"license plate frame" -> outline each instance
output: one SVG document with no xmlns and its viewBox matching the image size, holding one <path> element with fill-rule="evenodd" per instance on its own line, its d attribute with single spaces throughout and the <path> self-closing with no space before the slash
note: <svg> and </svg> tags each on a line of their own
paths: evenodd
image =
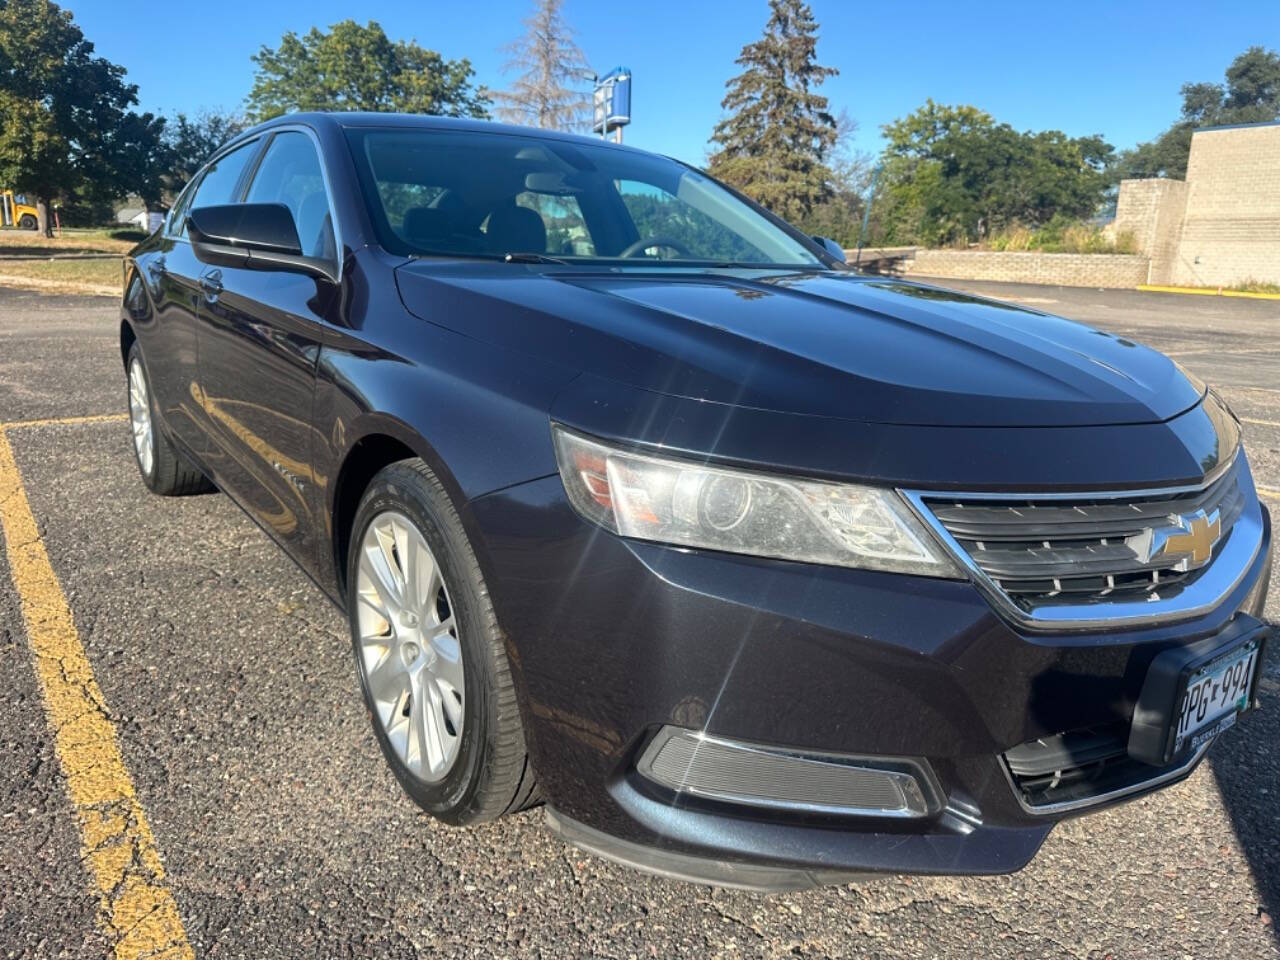
<svg viewBox="0 0 1280 960">
<path fill-rule="evenodd" d="M 1192 644 L 1163 651 L 1152 660 L 1133 716 L 1128 750 L 1130 757 L 1155 766 L 1166 766 L 1189 755 L 1235 723 L 1239 716 L 1258 706 L 1259 681 L 1271 629 L 1254 618 L 1242 615 L 1223 633 Z M 1179 731 L 1182 709 L 1188 690 L 1245 654 L 1245 650 L 1254 652 L 1246 689 L 1236 706 L 1206 717 L 1194 730 Z"/>
<path fill-rule="evenodd" d="M 1180 685 L 1182 693 L 1175 700 L 1175 707 L 1170 718 L 1173 741 L 1172 752 L 1175 756 L 1187 749 L 1194 751 L 1218 733 L 1232 726 L 1236 717 L 1250 709 L 1253 705 L 1262 644 L 1261 638 L 1254 637 L 1242 642 L 1204 666 L 1184 671 Z M 1217 678 L 1225 672 L 1231 692 L 1238 694 L 1234 698 L 1218 701 Z"/>
</svg>

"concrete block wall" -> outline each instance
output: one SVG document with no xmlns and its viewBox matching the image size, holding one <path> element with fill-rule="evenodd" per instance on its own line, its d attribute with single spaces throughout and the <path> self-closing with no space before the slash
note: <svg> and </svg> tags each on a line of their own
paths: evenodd
<svg viewBox="0 0 1280 960">
<path fill-rule="evenodd" d="M 933 250 L 918 250 L 913 259 L 897 261 L 896 272 L 927 277 L 1102 287 L 1132 287 L 1142 284 L 1231 287 L 1253 282 L 1280 284 L 1280 122 L 1201 130 L 1193 134 L 1186 181 L 1159 179 L 1121 181 L 1114 232 L 1132 232 L 1138 244 L 1139 255 Z"/>
<path fill-rule="evenodd" d="M 1118 235 L 1126 231 L 1134 235 L 1139 253 L 1151 260 L 1146 282 L 1156 284 L 1172 284 L 1173 268 L 1181 236 L 1188 190 L 1188 182 L 1168 179 L 1128 179 L 1120 182 L 1114 231 Z"/>
<path fill-rule="evenodd" d="M 1108 288 L 1132 288 L 1147 281 L 1148 258 L 1140 255 L 970 251 L 960 250 L 918 250 L 913 259 L 902 262 L 902 271 L 905 275 L 950 279 L 984 280 L 1055 285 Z"/>
<path fill-rule="evenodd" d="M 1280 123 L 1201 130 L 1193 135 L 1188 168 L 1185 213 L 1170 276 L 1175 284 L 1202 286 L 1233 286 L 1251 281 L 1280 283 Z"/>
</svg>

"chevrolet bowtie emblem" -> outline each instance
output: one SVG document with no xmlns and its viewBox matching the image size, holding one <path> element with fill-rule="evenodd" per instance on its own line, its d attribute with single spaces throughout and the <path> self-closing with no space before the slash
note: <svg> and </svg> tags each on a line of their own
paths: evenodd
<svg viewBox="0 0 1280 960">
<path fill-rule="evenodd" d="M 1213 548 L 1221 537 L 1222 529 L 1220 512 L 1216 509 L 1209 513 L 1199 509 L 1192 514 L 1170 516 L 1173 525 L 1150 530 L 1150 546 L 1147 555 L 1148 562 L 1158 561 L 1179 571 L 1188 571 L 1205 565 L 1211 559 Z"/>
</svg>

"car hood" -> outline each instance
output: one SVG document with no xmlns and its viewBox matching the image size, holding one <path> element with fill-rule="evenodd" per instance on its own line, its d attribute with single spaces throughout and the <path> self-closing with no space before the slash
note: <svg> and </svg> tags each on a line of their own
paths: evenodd
<svg viewBox="0 0 1280 960">
<path fill-rule="evenodd" d="M 1078 426 L 1152 423 L 1168 420 L 1196 405 L 1203 393 L 1170 359 L 1133 341 L 1029 309 L 906 281 L 831 273 L 579 271 L 492 263 L 451 265 L 418 261 L 397 269 L 397 282 L 406 307 L 414 314 L 485 342 L 663 395 L 764 410 L 875 423 L 945 426 Z"/>
</svg>

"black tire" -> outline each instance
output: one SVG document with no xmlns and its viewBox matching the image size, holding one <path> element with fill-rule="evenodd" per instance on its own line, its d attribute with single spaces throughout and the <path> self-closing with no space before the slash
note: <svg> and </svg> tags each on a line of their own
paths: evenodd
<svg viewBox="0 0 1280 960">
<path fill-rule="evenodd" d="M 38 223 L 37 218 L 29 214 L 24 214 L 19 221 L 19 225 L 20 229 L 31 230 L 33 231 L 38 229 Z"/>
<path fill-rule="evenodd" d="M 374 477 L 362 498 L 352 527 L 347 562 L 347 589 L 349 624 L 361 687 L 375 735 L 390 768 L 406 793 L 422 808 L 444 822 L 460 825 L 482 822 L 538 804 L 542 801 L 530 763 L 513 683 L 501 633 L 479 565 L 454 506 L 439 480 L 419 458 L 391 464 Z M 357 579 L 361 544 L 372 520 L 388 510 L 402 514 L 416 526 L 434 556 L 444 580 L 455 620 L 464 669 L 463 727 L 456 759 L 440 781 L 431 782 L 418 778 L 397 755 L 376 713 L 361 652 L 357 616 Z"/>
<path fill-rule="evenodd" d="M 149 413 L 151 462 L 149 470 L 146 466 L 138 442 L 132 437 L 136 463 L 142 480 L 151 492 L 164 496 L 183 496 L 213 492 L 216 488 L 202 473 L 182 456 L 159 427 L 149 377 L 137 343 L 131 346 L 126 364 L 126 399 L 131 418 L 131 432 L 136 426 L 133 416 L 130 377 L 136 365 L 146 386 L 145 401 Z"/>
</svg>

